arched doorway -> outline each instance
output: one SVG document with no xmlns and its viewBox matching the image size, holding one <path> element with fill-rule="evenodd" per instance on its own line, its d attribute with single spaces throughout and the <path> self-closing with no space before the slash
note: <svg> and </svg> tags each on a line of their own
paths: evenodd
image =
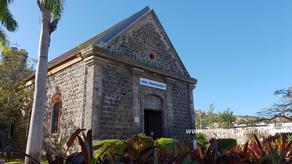
<svg viewBox="0 0 292 164">
<path fill-rule="evenodd" d="M 144 98 L 144 105 L 143 103 L 144 111 L 144 133 L 149 136 L 152 136 L 154 139 L 159 138 L 163 136 L 163 98 L 162 100 L 159 96 L 153 95 L 146 95 Z"/>
</svg>

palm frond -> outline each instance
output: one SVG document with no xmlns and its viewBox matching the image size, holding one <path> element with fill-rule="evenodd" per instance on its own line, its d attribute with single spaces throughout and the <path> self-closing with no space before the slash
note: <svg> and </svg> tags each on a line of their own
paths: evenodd
<svg viewBox="0 0 292 164">
<path fill-rule="evenodd" d="M 65 0 L 38 0 L 41 6 L 47 10 L 50 11 L 51 15 L 53 19 L 59 19 L 63 13 L 64 9 L 64 4 Z"/>
<path fill-rule="evenodd" d="M 14 0 L 1 0 L 0 3 L 0 14 L 1 16 L 4 11 L 5 13 L 7 8 L 8 10 L 8 5 L 12 3 Z"/>
<path fill-rule="evenodd" d="M 18 25 L 16 21 L 14 20 L 13 16 L 10 11 L 8 7 L 8 5 L 14 1 L 15 0 L 1 0 L 0 7 L 0 21 L 3 26 L 9 31 L 11 31 L 11 32 L 16 30 Z"/>
<path fill-rule="evenodd" d="M 2 11 L 4 12 L 0 15 L 0 20 L 2 25 L 7 28 L 7 30 L 12 32 L 16 30 L 18 25 L 16 21 L 14 20 L 13 16 L 10 12 L 8 8 L 7 7 L 6 11 Z"/>
<path fill-rule="evenodd" d="M 8 4 L 7 0 L 1 0 L 0 7 L 0 15 L 2 15 L 3 11 L 5 11 L 8 6 Z"/>
<path fill-rule="evenodd" d="M 15 1 L 13 0 L 6 0 L 8 3 L 9 4 Z"/>
<path fill-rule="evenodd" d="M 52 16 L 55 20 L 56 18 L 58 19 L 60 18 L 64 11 L 64 1 L 66 0 L 54 0 L 55 2 L 52 11 Z"/>
<path fill-rule="evenodd" d="M 8 43 L 7 37 L 4 31 L 0 28 L 0 44 L 3 45 L 7 45 Z"/>
</svg>

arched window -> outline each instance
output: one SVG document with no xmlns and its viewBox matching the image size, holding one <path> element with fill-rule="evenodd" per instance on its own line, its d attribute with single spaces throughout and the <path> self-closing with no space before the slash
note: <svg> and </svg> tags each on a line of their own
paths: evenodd
<svg viewBox="0 0 292 164">
<path fill-rule="evenodd" d="M 57 92 L 52 96 L 51 101 L 52 107 L 50 111 L 50 114 L 49 118 L 50 116 L 51 126 L 51 133 L 57 133 L 59 131 L 60 125 L 60 121 L 62 106 L 62 97 L 60 92 Z"/>
<path fill-rule="evenodd" d="M 60 119 L 60 114 L 62 105 L 61 102 L 58 102 L 54 104 L 53 107 L 52 112 L 51 127 L 51 133 L 57 133 L 58 131 L 60 122 L 58 121 L 60 121 L 59 117 Z"/>
</svg>

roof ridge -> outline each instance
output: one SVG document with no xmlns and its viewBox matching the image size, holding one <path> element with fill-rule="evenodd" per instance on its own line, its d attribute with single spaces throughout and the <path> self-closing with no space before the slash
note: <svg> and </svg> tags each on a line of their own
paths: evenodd
<svg viewBox="0 0 292 164">
<path fill-rule="evenodd" d="M 92 45 L 98 43 L 98 41 L 103 41 L 109 39 L 110 39 L 113 37 L 128 26 L 140 17 L 150 10 L 150 9 L 147 5 L 146 7 L 139 11 L 129 17 L 126 18 L 112 26 L 108 28 L 100 33 L 99 33 L 93 37 L 85 41 L 78 46 L 75 47 L 67 51 L 66 52 L 50 61 L 49 62 L 49 68 L 50 68 L 61 62 L 66 60 L 72 57 L 79 51 L 84 48 Z"/>
<path fill-rule="evenodd" d="M 110 32 L 105 35 L 96 41 L 94 44 L 97 44 L 101 42 L 106 42 L 108 41 L 122 31 L 138 19 L 142 16 L 149 11 L 150 11 L 150 9 L 147 5 L 146 7 L 129 17 L 120 25 L 116 27 Z"/>
</svg>

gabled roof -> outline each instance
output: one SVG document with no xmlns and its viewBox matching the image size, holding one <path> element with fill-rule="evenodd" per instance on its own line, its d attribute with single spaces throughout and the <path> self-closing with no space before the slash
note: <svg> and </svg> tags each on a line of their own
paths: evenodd
<svg viewBox="0 0 292 164">
<path fill-rule="evenodd" d="M 132 47 L 131 46 L 121 45 L 114 43 L 113 42 L 114 39 L 122 36 L 123 35 L 127 35 L 127 31 L 132 30 L 130 29 L 135 29 L 135 25 L 137 27 L 137 24 L 142 23 L 146 19 L 150 17 L 153 18 L 153 23 L 157 25 L 160 31 L 159 35 L 161 35 L 170 49 L 172 49 L 172 55 L 168 54 L 169 56 L 166 58 L 175 58 L 177 63 L 171 63 L 172 67 L 175 67 L 179 70 L 176 70 L 172 69 L 171 71 L 178 71 L 180 75 L 190 78 L 190 76 L 176 51 L 163 27 L 154 11 L 149 9 L 151 8 L 147 7 L 130 17 L 120 25 L 116 27 L 113 31 L 104 36 L 95 42 L 94 45 L 107 49 L 115 53 L 125 52 L 129 51 L 133 51 Z M 133 53 L 139 53 L 143 55 L 141 56 L 147 56 L 147 52 L 146 54 L 140 51 L 141 50 L 135 51 L 135 49 Z M 143 43 L 139 42 L 140 38 L 138 38 L 138 44 L 142 45 L 146 42 Z M 149 36 L 154 34 L 150 32 L 148 36 L 143 36 L 147 38 Z M 122 39 L 123 40 L 127 40 L 128 36 L 125 36 L 127 37 Z M 144 28 L 142 27 L 138 25 L 140 28 Z M 155 47 L 159 49 L 161 47 Z M 170 70 L 164 70 L 169 72 Z M 152 53 L 157 53 L 155 52 L 149 52 Z M 113 49 L 110 47 L 114 47 Z M 124 54 L 122 55 L 126 55 L 128 54 Z M 147 21 L 144 22 L 147 23 Z"/>
<path fill-rule="evenodd" d="M 154 11 L 149 8 L 150 7 L 146 7 L 129 17 L 123 20 L 106 30 L 102 32 L 76 47 L 72 49 L 52 60 L 48 64 L 48 72 L 49 70 L 48 76 L 58 71 L 67 67 L 73 63 L 77 61 L 76 59 L 81 57 L 81 60 L 83 60 L 83 56 L 79 56 L 82 52 L 88 48 L 93 47 L 99 47 L 104 50 L 107 48 L 100 47 L 100 43 L 110 43 L 114 39 L 119 36 L 120 36 L 132 27 L 136 25 L 138 21 L 145 19 L 151 15 L 161 31 L 165 40 L 170 48 L 173 49 L 173 54 L 171 57 L 176 59 L 177 63 L 175 65 L 179 64 L 179 68 L 183 75 L 176 76 L 174 73 L 172 77 L 176 77 L 179 79 L 184 79 L 194 84 L 196 83 L 196 79 L 191 78 L 181 60 L 161 24 Z M 35 74 L 32 74 L 27 80 L 33 79 Z M 170 76 L 172 76 L 169 72 L 168 74 Z M 164 71 L 168 73 L 168 70 Z"/>
<path fill-rule="evenodd" d="M 99 42 L 106 42 L 108 41 L 128 27 L 128 26 L 134 22 L 146 13 L 150 11 L 150 9 L 148 6 L 146 7 L 133 15 L 129 17 L 119 25 L 114 28 L 112 28 L 114 29 L 103 36 L 95 42 L 97 44 Z"/>
<path fill-rule="evenodd" d="M 60 63 L 69 59 L 72 57 L 74 57 L 77 53 L 83 49 L 88 47 L 94 44 L 102 41 L 105 42 L 107 41 L 117 34 L 123 30 L 132 23 L 146 13 L 150 11 L 150 9 L 148 6 L 133 15 L 123 20 L 106 30 L 101 33 L 98 34 L 85 42 L 63 54 L 54 59 L 49 62 L 49 68 L 59 64 Z"/>
</svg>

